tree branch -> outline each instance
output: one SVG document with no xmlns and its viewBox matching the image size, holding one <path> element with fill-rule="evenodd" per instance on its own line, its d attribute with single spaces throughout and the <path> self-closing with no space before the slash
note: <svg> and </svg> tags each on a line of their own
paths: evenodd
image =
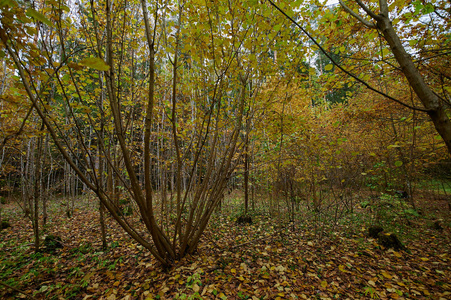
<svg viewBox="0 0 451 300">
<path fill-rule="evenodd" d="M 342 0 L 339 0 L 340 5 L 342 6 L 344 10 L 350 14 L 360 22 L 369 28 L 376 28 L 376 24 L 370 22 L 366 20 L 361 16 L 348 7 Z"/>
<path fill-rule="evenodd" d="M 382 14 L 383 16 L 388 18 L 389 17 L 389 13 L 387 1 L 385 0 L 379 0 L 380 12 L 381 16 Z"/>
<path fill-rule="evenodd" d="M 280 12 L 295 25 L 305 34 L 308 36 L 308 37 L 320 50 L 333 64 L 342 71 L 356 80 L 372 91 L 373 91 L 401 105 L 411 109 L 420 111 L 425 112 L 429 112 L 432 110 L 421 108 L 415 107 L 407 104 L 369 85 L 369 84 L 352 73 L 343 68 L 340 64 L 339 65 L 316 40 L 300 25 L 292 18 L 289 16 L 275 4 L 270 0 L 268 0 L 270 4 L 274 7 Z"/>
<path fill-rule="evenodd" d="M 20 290 L 12 286 L 7 284 L 0 281 L 0 285 L 4 286 L 5 287 L 9 288 L 17 292 L 26 296 L 27 298 L 32 299 L 37 299 L 31 295 Z"/>
<path fill-rule="evenodd" d="M 372 11 L 360 0 L 355 0 L 360 7 L 372 18 L 376 20 L 378 20 L 378 15 L 377 15 Z"/>
</svg>

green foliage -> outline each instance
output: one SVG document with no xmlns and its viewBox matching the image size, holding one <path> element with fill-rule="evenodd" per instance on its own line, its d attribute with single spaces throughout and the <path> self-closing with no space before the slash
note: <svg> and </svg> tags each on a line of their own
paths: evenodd
<svg viewBox="0 0 451 300">
<path fill-rule="evenodd" d="M 11 0 L 1 0 L 0 3 L 0 7 L 11 6 L 9 7 L 14 7 L 18 5 L 16 2 L 17 1 Z"/>
<path fill-rule="evenodd" d="M 370 201 L 366 200 L 365 200 L 361 202 L 360 201 L 360 205 L 362 208 L 366 208 L 370 205 Z"/>
<path fill-rule="evenodd" d="M 46 17 L 41 13 L 32 8 L 28 8 L 26 12 L 26 15 L 32 18 L 45 24 L 50 27 L 55 27 L 53 23 Z"/>
<path fill-rule="evenodd" d="M 105 63 L 102 59 L 94 57 L 90 57 L 82 60 L 78 63 L 81 65 L 101 71 L 108 71 L 110 67 Z"/>
<path fill-rule="evenodd" d="M 407 217 L 414 218 L 422 216 L 416 211 L 416 210 L 412 208 L 408 208 L 408 209 L 403 210 L 403 214 L 407 216 Z"/>
<path fill-rule="evenodd" d="M 82 242 L 77 248 L 73 248 L 69 251 L 75 254 L 78 253 L 82 254 L 86 254 L 94 252 L 94 249 L 91 243 L 89 242 Z"/>
<path fill-rule="evenodd" d="M 133 209 L 131 205 L 130 204 L 125 206 L 122 209 L 122 214 L 125 216 L 129 216 L 133 214 Z"/>
<path fill-rule="evenodd" d="M 372 300 L 373 299 L 378 299 L 379 297 L 376 292 L 375 288 L 374 288 L 370 286 L 366 286 L 364 289 L 364 295 L 366 296 L 370 296 Z"/>
</svg>

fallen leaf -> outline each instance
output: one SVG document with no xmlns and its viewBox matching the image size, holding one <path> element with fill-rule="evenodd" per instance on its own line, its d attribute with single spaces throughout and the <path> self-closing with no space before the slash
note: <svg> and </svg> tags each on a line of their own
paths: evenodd
<svg viewBox="0 0 451 300">
<path fill-rule="evenodd" d="M 384 277 L 388 279 L 392 279 L 393 275 L 392 277 L 390 274 L 383 270 L 382 272 L 381 270 L 381 273 Z"/>
</svg>

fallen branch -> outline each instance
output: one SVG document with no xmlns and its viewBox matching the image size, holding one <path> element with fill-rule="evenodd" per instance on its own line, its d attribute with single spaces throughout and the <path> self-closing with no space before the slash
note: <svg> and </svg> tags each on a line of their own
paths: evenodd
<svg viewBox="0 0 451 300">
<path fill-rule="evenodd" d="M 0 281 L 0 285 L 4 286 L 5 287 L 9 288 L 17 292 L 22 294 L 31 299 L 36 299 L 36 298 L 29 294 L 16 288 L 12 286 L 7 284 Z"/>
</svg>

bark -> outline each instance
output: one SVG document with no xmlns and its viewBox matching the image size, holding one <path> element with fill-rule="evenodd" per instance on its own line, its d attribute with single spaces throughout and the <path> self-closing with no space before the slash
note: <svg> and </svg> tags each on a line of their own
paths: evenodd
<svg viewBox="0 0 451 300">
<path fill-rule="evenodd" d="M 445 107 L 442 102 L 425 81 L 423 77 L 413 62 L 410 56 L 406 51 L 390 20 L 387 2 L 386 0 L 379 0 L 380 14 L 375 14 L 359 0 L 355 0 L 358 5 L 363 9 L 373 22 L 369 22 L 352 10 L 341 0 L 340 1 L 341 6 L 349 13 L 359 21 L 370 28 L 377 28 L 382 34 L 387 42 L 401 69 L 410 85 L 424 106 L 426 112 L 432 121 L 436 130 L 443 139 L 447 147 L 449 155 L 451 152 L 451 123 L 446 111 Z"/>
<path fill-rule="evenodd" d="M 423 77 L 415 66 L 409 54 L 405 50 L 388 17 L 379 15 L 377 22 L 377 27 L 382 33 L 390 47 L 404 74 L 410 85 L 424 106 L 437 131 L 444 140 L 450 154 L 451 154 L 451 123 L 444 106 L 438 97 L 432 90 L 425 81 Z"/>
<path fill-rule="evenodd" d="M 35 243 L 35 251 L 36 253 L 40 251 L 40 247 L 39 216 L 39 201 L 41 197 L 41 185 L 40 183 L 41 179 L 40 174 L 41 176 L 41 169 L 42 139 L 42 135 L 37 138 L 37 144 L 35 149 L 36 153 L 35 152 L 34 177 L 34 193 L 33 200 L 34 200 L 32 220 Z"/>
<path fill-rule="evenodd" d="M 161 25 L 161 6 L 155 9 L 153 19 L 147 7 L 147 1 L 141 1 L 148 45 L 147 76 L 148 93 L 144 96 L 140 95 L 146 102 L 144 109 L 145 118 L 141 129 L 144 136 L 144 152 L 134 151 L 133 127 L 124 99 L 128 96 L 121 86 L 121 59 L 117 59 L 125 52 L 115 37 L 117 33 L 115 4 L 109 0 L 103 2 L 105 16 L 96 15 L 95 1 L 91 0 L 91 16 L 94 34 L 92 43 L 96 51 L 96 56 L 105 61 L 110 69 L 102 72 L 98 83 L 102 90 L 99 98 L 111 112 L 110 121 L 102 114 L 101 129 L 97 129 L 98 120 L 91 121 L 90 113 L 86 113 L 86 120 L 77 121 L 78 113 L 70 107 L 75 100 L 65 93 L 66 88 L 60 79 L 59 68 L 54 68 L 54 79 L 61 88 L 68 121 L 74 124 L 71 136 L 63 134 L 58 127 L 59 122 L 64 123 L 65 119 L 55 120 L 45 110 L 39 88 L 34 87 L 34 79 L 24 69 L 27 65 L 18 54 L 11 37 L 0 26 L 0 38 L 15 64 L 33 108 L 42 120 L 56 146 L 67 162 L 66 169 L 71 169 L 85 185 L 97 195 L 100 201 L 101 224 L 105 208 L 132 238 L 149 250 L 154 257 L 165 266 L 171 265 L 174 260 L 194 251 L 213 211 L 220 199 L 228 179 L 239 158 L 235 159 L 242 123 L 245 93 L 238 99 L 239 105 L 235 116 L 236 122 L 230 133 L 222 131 L 223 108 L 221 101 L 224 97 L 229 78 L 225 75 L 230 64 L 223 70 L 216 70 L 209 75 L 215 76 L 213 96 L 208 96 L 207 105 L 193 108 L 193 116 L 198 113 L 202 122 L 193 121 L 194 127 L 189 144 L 180 138 L 179 127 L 183 119 L 175 114 L 184 98 L 177 97 L 184 92 L 179 86 L 183 74 L 177 61 L 178 49 L 177 45 L 173 65 L 173 78 L 171 128 L 165 126 L 168 122 L 153 116 L 156 73 L 155 55 L 157 48 L 154 37 L 162 38 L 155 30 Z M 114 187 L 120 184 L 137 204 L 145 229 L 139 228 L 117 210 Z M 166 194 L 169 176 L 171 176 L 171 189 L 177 193 L 173 206 L 177 211 L 177 220 L 165 223 L 163 218 L 167 216 L 167 195 L 163 195 L 161 227 L 156 209 L 159 194 L 151 191 L 158 182 Z M 157 161 L 153 157 L 155 146 L 154 134 L 157 127 L 163 131 L 172 132 L 173 140 L 163 142 L 161 159 Z M 78 182 L 66 171 L 66 193 L 74 197 Z M 61 43 L 61 66 L 65 63 L 64 35 L 61 26 L 57 28 Z M 68 73 L 80 99 L 84 96 L 78 92 L 79 85 L 70 68 Z M 173 170 L 170 174 L 166 164 L 162 160 L 172 157 L 177 159 L 170 164 Z M 98 140 L 95 148 L 85 145 L 87 139 Z M 84 121 L 94 130 L 84 137 L 86 129 Z M 202 180 L 195 180 L 199 169 L 204 176 Z M 176 227 L 175 235 L 164 231 Z M 106 18 L 106 22 L 97 22 L 97 17 Z M 172 152 L 166 149 L 172 143 L 175 147 Z M 143 177 L 136 171 L 142 167 Z M 154 179 L 161 175 L 161 169 L 166 174 L 158 179 Z M 202 102 L 203 96 L 195 95 L 193 103 L 197 96 Z M 235 60 L 235 54 L 230 56 L 230 61 Z M 96 108 L 102 113 L 102 104 Z M 110 142 L 112 149 L 105 145 Z M 188 212 L 187 217 L 181 212 Z M 160 4 L 152 2 L 156 7 Z M 243 83 L 243 90 L 247 79 Z M 49 61 L 54 62 L 49 56 Z"/>
<path fill-rule="evenodd" d="M 244 164 L 244 187 L 245 191 L 244 192 L 244 214 L 246 215 L 248 214 L 249 200 L 249 168 L 250 164 L 249 159 L 249 139 L 250 123 L 250 119 L 248 119 L 246 123 L 245 142 Z"/>
</svg>

